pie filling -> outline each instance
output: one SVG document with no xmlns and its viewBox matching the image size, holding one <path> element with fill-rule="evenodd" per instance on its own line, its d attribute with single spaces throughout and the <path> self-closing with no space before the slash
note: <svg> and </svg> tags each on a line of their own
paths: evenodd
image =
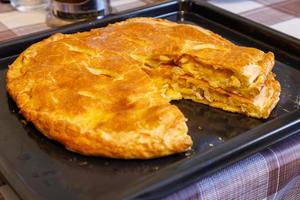
<svg viewBox="0 0 300 200">
<path fill-rule="evenodd" d="M 166 56 L 161 56 L 159 61 L 156 59 L 149 59 L 144 62 L 144 66 L 142 68 L 152 79 L 158 88 L 160 88 L 161 95 L 170 100 L 189 99 L 228 111 L 235 112 L 244 113 L 252 117 L 267 118 L 278 100 L 279 92 L 273 89 L 275 87 L 279 87 L 272 74 L 269 75 L 268 79 L 260 91 L 256 96 L 249 98 L 228 90 L 224 89 L 220 86 L 226 85 L 233 88 L 241 85 L 241 83 L 230 70 L 215 69 L 199 65 L 195 66 L 195 62 L 187 61 L 183 57 L 176 61 L 170 59 Z"/>
<path fill-rule="evenodd" d="M 184 54 L 180 56 L 168 55 L 164 55 L 154 56 L 150 58 L 144 59 L 142 61 L 146 67 L 157 68 L 162 65 L 176 66 L 178 69 L 176 70 L 183 74 L 190 75 L 196 79 L 200 79 L 205 81 L 212 87 L 217 88 L 221 88 L 231 93 L 237 94 L 241 96 L 249 97 L 253 97 L 257 95 L 262 87 L 265 80 L 265 78 L 258 73 L 254 68 L 255 64 L 245 68 L 253 68 L 254 72 L 250 73 L 253 75 L 239 75 L 230 69 L 226 69 L 218 68 L 214 66 L 206 64 L 205 63 L 193 58 L 192 56 Z M 134 57 L 134 59 L 141 61 L 141 58 Z"/>
</svg>

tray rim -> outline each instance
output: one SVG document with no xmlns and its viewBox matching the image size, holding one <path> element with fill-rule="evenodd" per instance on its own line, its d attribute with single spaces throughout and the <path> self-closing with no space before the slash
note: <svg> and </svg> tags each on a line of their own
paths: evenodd
<svg viewBox="0 0 300 200">
<path fill-rule="evenodd" d="M 166 176 L 165 172 L 172 173 L 176 175 L 157 184 L 152 187 L 148 187 L 148 189 L 140 192 L 128 191 L 135 195 L 128 194 L 126 199 L 133 199 L 140 198 L 147 199 L 160 198 L 163 196 L 167 195 L 166 190 L 164 194 L 161 190 L 158 197 L 153 195 L 158 189 L 168 186 L 172 183 L 178 182 L 181 180 L 180 184 L 173 185 L 172 190 L 168 190 L 169 194 L 195 181 L 200 178 L 209 174 L 209 173 L 200 171 L 215 163 L 220 162 L 217 168 L 211 169 L 211 173 L 251 154 L 265 147 L 284 139 L 285 138 L 299 132 L 300 126 L 300 120 L 298 116 L 300 116 L 300 110 L 298 109 L 293 112 L 283 115 L 276 119 L 266 122 L 269 126 L 269 130 L 268 134 L 265 134 L 266 125 L 264 124 L 258 126 L 253 129 L 249 130 L 247 135 L 251 135 L 259 133 L 261 131 L 263 132 L 263 136 L 251 142 L 251 145 L 244 145 L 232 151 L 226 153 L 226 157 L 221 158 L 217 157 L 214 157 L 214 161 L 206 161 L 206 167 L 203 163 L 199 168 L 199 162 L 202 162 L 203 155 L 199 155 L 188 161 L 194 161 L 192 162 L 185 162 L 179 166 L 183 168 L 188 168 L 189 170 L 184 174 L 174 173 L 171 168 L 174 166 L 169 166 L 156 173 L 156 177 L 161 175 Z M 142 14 L 150 10 L 164 8 L 170 6 L 182 8 L 179 2 L 169 1 L 156 5 L 147 7 L 142 10 L 125 12 L 120 15 L 113 16 L 99 20 L 93 25 L 104 24 L 112 20 L 117 20 Z M 8 171 L 9 168 L 4 169 L 6 164 L 2 164 L 6 158 L 1 157 L 0 158 L 0 167 L 2 172 L 7 171 L 4 175 L 9 181 L 10 185 L 17 185 L 18 188 L 23 187 L 23 194 L 20 194 L 20 190 L 17 191 L 18 194 L 28 199 L 38 199 L 38 197 L 32 197 L 35 196 L 26 189 L 20 180 L 11 181 L 13 179 Z M 92 26 L 94 22 L 89 22 L 82 24 L 77 24 L 62 28 L 63 31 L 71 31 L 74 27 L 80 28 L 83 26 Z M 275 136 L 273 141 L 264 143 L 266 141 L 261 140 L 262 143 L 259 148 L 252 145 L 257 142 L 258 139 L 264 139 L 269 138 L 269 135 Z M 206 157 L 210 158 L 216 150 L 223 151 L 224 145 L 221 145 L 214 148 L 214 151 L 210 151 L 206 153 Z M 277 121 L 286 122 L 285 126 L 277 126 L 269 125 Z M 234 159 L 233 155 L 243 150 L 247 151 L 243 155 L 239 155 Z M 229 157 L 233 158 L 230 162 L 223 163 L 222 160 Z M 195 173 L 199 173 L 196 178 L 187 180 L 187 177 L 197 174 Z M 237 137 L 229 141 L 233 146 L 234 141 L 240 139 Z M 1 61 L 7 58 L 0 59 L 0 60 Z M 276 125 L 280 125 L 280 123 L 276 123 Z M 152 179 L 150 182 L 154 180 L 152 175 Z M 29 36 L 26 39 L 33 37 Z M 2 46 L 0 45 L 0 51 Z M 177 10 L 176 12 L 181 10 Z"/>
</svg>

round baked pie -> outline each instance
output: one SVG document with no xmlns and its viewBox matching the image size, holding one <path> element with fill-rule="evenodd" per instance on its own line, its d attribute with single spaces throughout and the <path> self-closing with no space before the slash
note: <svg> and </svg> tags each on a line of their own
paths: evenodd
<svg viewBox="0 0 300 200">
<path fill-rule="evenodd" d="M 193 25 L 181 24 L 160 19 L 146 18 L 135 18 L 86 32 L 71 34 L 56 34 L 31 46 L 23 52 L 9 68 L 7 75 L 7 90 L 27 120 L 32 122 L 38 130 L 46 136 L 63 144 L 67 149 L 86 155 L 101 156 L 128 159 L 146 159 L 165 156 L 186 151 L 192 147 L 192 141 L 187 132 L 186 119 L 177 107 L 170 104 L 170 100 L 189 99 L 228 111 L 241 113 L 258 118 L 267 118 L 279 99 L 280 87 L 271 71 L 274 64 L 274 56 L 271 52 L 266 53 L 254 48 L 237 46 L 213 32 Z"/>
</svg>

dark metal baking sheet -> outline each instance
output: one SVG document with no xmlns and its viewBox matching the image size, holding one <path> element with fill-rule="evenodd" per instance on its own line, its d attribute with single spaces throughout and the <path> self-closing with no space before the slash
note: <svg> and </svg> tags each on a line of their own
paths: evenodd
<svg viewBox="0 0 300 200">
<path fill-rule="evenodd" d="M 13 62 L 15 56 L 8 57 L 0 60 L 0 170 L 4 175 L 9 183 L 23 199 L 129 199 L 133 198 L 154 199 L 161 198 L 181 188 L 214 171 L 280 140 L 298 132 L 300 127 L 300 102 L 300 78 L 299 61 L 295 49 L 291 48 L 283 49 L 261 40 L 251 33 L 244 32 L 219 23 L 213 16 L 221 13 L 225 17 L 229 17 L 228 13 L 205 4 L 189 4 L 182 7 L 176 2 L 171 2 L 135 12 L 127 13 L 100 21 L 60 29 L 61 32 L 75 32 L 105 25 L 111 21 L 116 21 L 135 16 L 162 16 L 171 20 L 186 23 L 193 23 L 210 29 L 238 44 L 252 46 L 267 50 L 275 51 L 277 60 L 274 70 L 282 86 L 281 100 L 268 120 L 261 120 L 223 111 L 186 100 L 172 102 L 178 106 L 188 119 L 189 133 L 192 137 L 194 142 L 193 150 L 190 152 L 158 159 L 144 161 L 136 160 L 131 161 L 81 156 L 67 151 L 59 144 L 45 138 L 29 123 L 25 123 L 15 104 L 5 91 L 5 73 L 9 64 Z M 15 51 L 8 52 L 7 55 L 17 54 L 28 45 L 46 36 L 53 32 L 44 32 L 42 36 L 34 35 L 28 38 L 24 38 L 7 46 L 7 43 L 0 45 L 0 53 L 5 46 Z M 286 36 L 271 32 L 271 36 L 283 41 L 293 41 Z M 252 25 L 245 20 L 234 17 L 230 20 L 242 23 L 250 29 Z M 258 32 L 262 31 L 265 27 L 255 26 Z M 179 12 L 178 8 L 185 9 L 185 12 Z"/>
</svg>

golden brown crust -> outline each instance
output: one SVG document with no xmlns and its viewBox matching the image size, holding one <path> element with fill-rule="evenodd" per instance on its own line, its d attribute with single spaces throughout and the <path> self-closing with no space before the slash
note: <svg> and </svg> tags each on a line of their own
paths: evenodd
<svg viewBox="0 0 300 200">
<path fill-rule="evenodd" d="M 210 31 L 196 26 L 179 24 L 165 20 L 148 18 L 134 18 L 102 28 L 70 35 L 56 34 L 47 39 L 33 45 L 23 52 L 10 67 L 7 74 L 7 90 L 16 102 L 23 115 L 30 121 L 45 135 L 64 144 L 68 149 L 87 155 L 91 155 L 130 159 L 145 159 L 164 156 L 185 151 L 191 147 L 192 143 L 191 139 L 187 134 L 187 128 L 183 114 L 176 107 L 169 104 L 169 100 L 187 98 L 229 111 L 245 113 L 250 116 L 266 118 L 278 101 L 280 90 L 280 86 L 270 73 L 274 63 L 274 57 L 272 53 L 265 53 L 256 49 L 237 46 Z M 183 91 L 190 88 L 180 82 L 188 83 L 191 79 L 195 88 L 207 88 L 213 96 L 230 95 L 234 101 L 223 98 L 213 101 L 207 101 L 189 95 Z M 207 73 L 218 73 L 218 79 L 225 82 L 230 74 L 228 84 L 219 84 L 213 76 L 206 81 L 199 72 L 205 69 Z M 182 60 L 184 57 L 188 57 L 187 62 L 193 61 L 195 65 L 191 72 Z M 261 104 L 255 99 L 263 96 L 265 103 Z M 242 98 L 246 106 L 237 105 Z M 174 89 L 173 84 L 181 86 Z M 265 90 L 268 95 L 261 94 Z"/>
<path fill-rule="evenodd" d="M 90 55 L 68 40 L 68 36 L 62 39 L 62 35 L 56 35 L 28 49 L 16 60 L 7 73 L 7 90 L 15 100 L 22 113 L 28 121 L 32 121 L 39 130 L 48 137 L 58 141 L 65 145 L 69 149 L 87 155 L 98 155 L 116 158 L 130 159 L 134 158 L 145 159 L 163 156 L 181 152 L 189 149 L 192 143 L 191 139 L 187 134 L 187 129 L 184 116 L 175 106 L 169 104 L 156 89 L 147 75 L 127 59 L 119 56 L 115 57 L 111 52 L 103 53 L 98 57 L 94 54 Z M 101 60 L 101 58 L 109 58 L 109 60 Z"/>
</svg>

